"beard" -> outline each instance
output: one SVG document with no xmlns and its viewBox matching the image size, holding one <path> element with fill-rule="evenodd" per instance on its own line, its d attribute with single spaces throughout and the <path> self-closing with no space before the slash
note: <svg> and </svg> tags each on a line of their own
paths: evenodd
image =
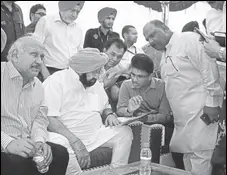
<svg viewBox="0 0 227 175">
<path fill-rule="evenodd" d="M 79 79 L 85 88 L 93 86 L 95 84 L 97 80 L 96 78 L 92 78 L 91 80 L 87 80 L 87 78 L 86 74 L 82 74 Z"/>
</svg>

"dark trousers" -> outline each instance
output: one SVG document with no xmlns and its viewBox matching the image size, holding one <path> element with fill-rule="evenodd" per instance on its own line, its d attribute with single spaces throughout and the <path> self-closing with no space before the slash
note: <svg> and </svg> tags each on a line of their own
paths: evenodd
<svg viewBox="0 0 227 175">
<path fill-rule="evenodd" d="M 7 154 L 3 152 L 1 152 L 1 175 L 42 175 L 42 174 L 38 172 L 35 162 L 33 162 L 32 158 L 24 158 L 20 156 L 9 154 Z M 69 157 L 68 152 L 66 148 L 60 145 L 48 142 L 46 143 L 51 146 L 52 151 L 53 159 L 49 167 L 49 171 L 43 175 L 65 175 L 67 166 L 68 165 Z"/>
<path fill-rule="evenodd" d="M 212 156 L 211 162 L 213 166 L 213 170 L 212 175 L 225 175 L 224 170 L 224 166 L 226 163 L 226 136 L 224 127 L 225 129 L 226 127 L 226 99 L 224 99 L 222 108 L 220 116 L 219 126 L 218 131 L 217 143 Z"/>
</svg>

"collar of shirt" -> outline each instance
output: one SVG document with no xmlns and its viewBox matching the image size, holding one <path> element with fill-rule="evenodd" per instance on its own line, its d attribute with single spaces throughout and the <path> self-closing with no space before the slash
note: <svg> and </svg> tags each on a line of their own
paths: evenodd
<svg viewBox="0 0 227 175">
<path fill-rule="evenodd" d="M 111 30 L 108 31 L 106 35 L 102 32 L 101 27 L 101 25 L 98 29 L 98 30 L 100 33 L 101 34 L 106 37 L 107 36 L 110 34 L 111 34 Z"/>
<path fill-rule="evenodd" d="M 11 61 L 8 61 L 6 64 L 9 71 L 9 75 L 11 79 L 19 78 L 22 82 L 23 80 L 23 78 L 14 66 Z M 31 79 L 30 79 L 26 86 L 27 87 L 36 85 L 35 84 L 35 79 L 33 78 Z"/>
<path fill-rule="evenodd" d="M 66 23 L 62 21 L 60 14 L 60 12 L 55 15 L 54 16 L 54 21 L 56 22 L 60 22 L 66 24 Z M 76 22 L 74 21 L 70 24 L 68 25 L 76 25 Z"/>
</svg>

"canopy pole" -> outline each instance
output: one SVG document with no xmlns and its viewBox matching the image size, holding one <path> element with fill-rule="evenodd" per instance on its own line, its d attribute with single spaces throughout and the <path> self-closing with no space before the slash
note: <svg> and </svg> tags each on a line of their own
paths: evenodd
<svg viewBox="0 0 227 175">
<path fill-rule="evenodd" d="M 169 20 L 169 2 L 171 1 L 160 1 L 162 8 L 162 19 L 164 24 L 168 26 Z"/>
</svg>

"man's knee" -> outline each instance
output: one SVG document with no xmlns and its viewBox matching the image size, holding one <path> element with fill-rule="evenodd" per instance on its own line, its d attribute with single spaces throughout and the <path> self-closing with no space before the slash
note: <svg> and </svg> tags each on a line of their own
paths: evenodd
<svg viewBox="0 0 227 175">
<path fill-rule="evenodd" d="M 119 133 L 118 134 L 123 138 L 129 141 L 132 141 L 133 139 L 133 134 L 131 128 L 128 126 L 123 126 L 119 128 Z"/>
<path fill-rule="evenodd" d="M 53 158 L 58 158 L 56 159 L 60 158 L 59 162 L 61 160 L 62 162 L 66 162 L 68 163 L 69 158 L 69 154 L 67 150 L 67 148 L 65 148 L 65 147 L 58 144 L 53 143 L 49 142 L 46 143 L 51 146 L 52 151 L 53 155 Z"/>
</svg>

